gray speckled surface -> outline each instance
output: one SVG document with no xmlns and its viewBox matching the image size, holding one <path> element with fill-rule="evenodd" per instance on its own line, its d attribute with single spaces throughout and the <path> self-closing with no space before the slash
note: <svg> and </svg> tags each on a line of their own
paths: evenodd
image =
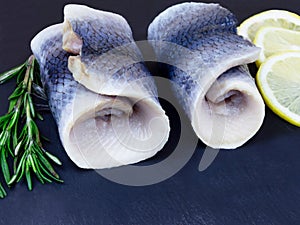
<svg viewBox="0 0 300 225">
<path fill-rule="evenodd" d="M 65 184 L 42 185 L 34 180 L 34 191 L 28 192 L 25 183 L 16 186 L 8 194 L 7 198 L 0 203 L 0 224 L 46 224 L 77 224 L 162 224 L 166 225 L 183 224 L 224 225 L 257 224 L 292 225 L 300 223 L 300 181 L 299 177 L 300 165 L 300 129 L 286 123 L 268 110 L 263 127 L 253 139 L 236 151 L 221 151 L 212 165 L 206 170 L 200 173 L 197 168 L 205 146 L 199 142 L 197 149 L 188 164 L 173 177 L 161 183 L 145 187 L 132 187 L 116 184 L 105 179 L 93 171 L 79 170 L 67 157 L 59 141 L 54 120 L 50 115 L 46 116 L 46 123 L 42 127 L 42 132 L 52 141 L 45 147 L 58 155 L 64 164 L 62 168 L 56 168 L 64 180 Z M 56 0 L 50 1 L 29 1 L 11 0 L 2 3 L 0 10 L 0 70 L 3 71 L 22 62 L 30 53 L 29 43 L 32 37 L 44 27 L 62 21 L 62 8 L 67 1 Z M 171 0 L 161 1 L 90 1 L 83 2 L 94 7 L 117 12 L 125 16 L 134 31 L 135 40 L 145 40 L 147 27 L 156 15 L 167 7 L 180 1 Z M 299 3 L 295 0 L 286 2 L 278 0 L 268 1 L 224 0 L 219 2 L 236 14 L 239 21 L 262 10 L 273 8 L 283 8 L 300 13 Z M 167 156 L 175 146 L 180 129 L 177 122 L 178 116 L 170 105 L 164 102 L 163 106 L 173 122 L 170 140 L 162 152 L 150 161 L 154 162 Z M 4 113 L 7 106 L 6 100 L 13 87 L 13 81 L 0 87 L 0 114 Z M 151 72 L 157 72 L 154 67 Z M 252 66 L 251 71 L 256 71 Z"/>
</svg>

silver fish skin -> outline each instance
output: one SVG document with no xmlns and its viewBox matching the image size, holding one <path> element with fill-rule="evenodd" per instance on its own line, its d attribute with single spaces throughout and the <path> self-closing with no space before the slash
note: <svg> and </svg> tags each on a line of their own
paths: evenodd
<svg viewBox="0 0 300 225">
<path fill-rule="evenodd" d="M 237 18 L 228 10 L 217 4 L 196 3 L 192 2 L 179 4 L 171 7 L 159 14 L 148 27 L 148 40 L 152 45 L 159 61 L 167 63 L 166 67 L 170 78 L 174 83 L 175 93 L 190 119 L 195 132 L 204 143 L 213 148 L 220 148 L 233 149 L 242 145 L 252 137 L 262 125 L 265 113 L 265 106 L 246 65 L 255 61 L 258 57 L 260 49 L 236 33 Z"/>
<path fill-rule="evenodd" d="M 109 168 L 135 163 L 151 157 L 162 149 L 168 138 L 170 129 L 168 118 L 158 102 L 156 87 L 151 75 L 144 65 L 140 54 L 133 40 L 130 28 L 125 19 L 118 15 L 90 8 L 85 6 L 72 4 L 65 6 L 65 19 L 64 23 L 51 26 L 43 30 L 34 37 L 31 43 L 31 49 L 40 64 L 41 78 L 48 97 L 51 110 L 57 124 L 61 141 L 68 155 L 78 167 L 98 169 Z"/>
</svg>

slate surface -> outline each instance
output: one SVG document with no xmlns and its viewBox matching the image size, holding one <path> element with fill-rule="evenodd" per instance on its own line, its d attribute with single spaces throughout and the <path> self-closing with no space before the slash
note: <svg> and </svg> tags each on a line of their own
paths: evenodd
<svg viewBox="0 0 300 225">
<path fill-rule="evenodd" d="M 205 147 L 200 141 L 190 161 L 175 175 L 169 179 L 158 184 L 141 187 L 126 186 L 109 181 L 92 170 L 88 171 L 79 169 L 69 160 L 61 145 L 56 131 L 56 127 L 51 115 L 46 115 L 46 121 L 42 126 L 42 133 L 51 139 L 51 143 L 45 147 L 57 155 L 63 162 L 63 167 L 57 169 L 64 180 L 65 184 L 42 185 L 34 180 L 34 191 L 28 192 L 25 183 L 18 185 L 8 192 L 6 199 L 0 201 L 0 224 L 105 224 L 201 224 L 205 225 L 212 224 L 230 225 L 237 224 L 272 224 L 277 225 L 300 224 L 300 162 L 300 129 L 287 124 L 267 109 L 266 118 L 263 127 L 253 139 L 236 151 L 221 151 L 210 167 L 202 173 L 197 169 Z M 42 1 L 32 1 L 11 0 L 3 2 L 0 8 L 0 71 L 4 71 L 23 62 L 30 53 L 29 42 L 36 33 L 45 27 L 63 20 L 62 9 L 68 1 L 62 0 Z M 125 17 L 131 25 L 136 40 L 145 40 L 146 30 L 148 25 L 156 15 L 167 7 L 180 1 L 169 0 L 135 1 L 93 1 L 74 1 L 74 3 L 83 3 L 98 8 L 119 13 Z M 295 0 L 286 1 L 276 0 L 268 1 L 225 0 L 217 1 L 235 13 L 240 21 L 258 12 L 273 8 L 282 8 L 300 13 L 299 3 Z M 178 116 L 170 105 L 163 103 L 173 123 L 170 141 L 162 152 L 146 162 L 150 164 L 165 158 L 173 150 L 179 135 L 180 129 L 177 123 Z M 0 87 L 0 114 L 4 113 L 7 106 L 6 100 L 15 85 L 11 82 Z M 184 147 L 181 151 L 188 151 Z"/>
</svg>

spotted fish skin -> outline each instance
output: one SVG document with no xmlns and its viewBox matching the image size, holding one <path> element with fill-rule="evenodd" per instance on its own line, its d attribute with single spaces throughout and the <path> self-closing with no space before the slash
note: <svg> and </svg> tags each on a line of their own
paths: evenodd
<svg viewBox="0 0 300 225">
<path fill-rule="evenodd" d="M 101 84 L 113 86 L 117 79 L 119 83 L 137 82 L 142 89 L 152 95 L 157 102 L 157 91 L 152 76 L 144 64 L 142 54 L 136 45 L 132 35 L 132 31 L 124 18 L 116 14 L 98 11 L 90 8 L 83 7 L 79 14 L 77 12 L 80 6 L 76 5 L 67 5 L 65 8 L 65 23 L 69 24 L 69 29 L 77 35 L 82 41 L 82 45 L 76 62 L 80 63 L 86 73 L 93 77 L 93 82 L 99 81 L 98 85 L 95 89 L 95 83 L 91 84 L 88 80 L 85 84 L 85 80 L 80 77 L 82 84 L 93 91 L 102 94 L 112 95 L 117 93 L 112 92 L 110 93 L 100 88 Z M 97 73 L 94 77 L 93 70 Z M 76 74 L 73 73 L 76 81 Z"/>
<path fill-rule="evenodd" d="M 97 20 L 92 19 L 86 20 L 71 19 L 70 22 L 75 33 L 77 33 L 83 41 L 81 56 L 87 65 L 93 64 L 95 70 L 106 66 L 98 57 L 112 49 L 120 47 L 117 54 L 133 54 L 133 51 L 140 62 L 128 65 L 118 65 L 113 61 L 109 62 L 111 66 L 118 68 L 116 73 L 110 74 L 105 74 L 109 79 L 117 81 L 126 82 L 146 77 L 151 82 L 142 85 L 146 86 L 150 84 L 151 86 L 147 88 L 157 103 L 158 101 L 157 90 L 151 75 L 144 63 L 140 52 L 134 43 L 130 27 L 126 24 L 116 22 L 112 18 L 109 25 L 102 23 Z M 63 24 L 59 24 L 51 27 L 46 31 L 50 33 L 45 40 L 36 48 L 32 49 L 40 65 L 41 77 L 45 90 L 49 100 L 49 105 L 56 121 L 58 124 L 65 106 L 72 102 L 75 96 L 76 90 L 81 89 L 86 92 L 86 89 L 75 80 L 72 73 L 68 67 L 68 61 L 69 57 L 75 55 L 66 51 L 62 48 L 63 44 Z"/>
<path fill-rule="evenodd" d="M 237 35 L 237 20 L 234 14 L 217 4 L 195 3 L 184 3 L 173 6 L 167 9 L 158 15 L 149 26 L 148 31 L 148 39 L 152 45 L 159 61 L 167 63 L 166 67 L 170 78 L 173 82 L 174 89 L 180 103 L 191 120 L 194 129 L 200 139 L 213 148 L 235 148 L 243 144 L 253 136 L 262 123 L 264 115 L 264 105 L 256 87 L 254 81 L 245 65 L 255 61 L 258 57 L 260 49 L 254 46 L 252 43 Z M 214 115 L 217 117 L 216 121 L 223 119 L 228 121 L 232 119 L 229 115 L 230 106 L 222 103 L 223 110 L 218 106 L 219 102 L 212 101 L 209 97 L 211 93 L 222 95 L 217 98 L 225 100 L 224 96 L 230 97 L 230 94 L 218 92 L 214 83 L 220 83 L 219 86 L 222 87 L 230 93 L 235 93 L 225 88 L 226 85 L 230 86 L 245 94 L 244 97 L 248 95 L 252 96 L 251 101 L 246 100 L 248 105 L 253 101 L 257 105 L 259 113 L 258 122 L 249 129 L 249 134 L 245 134 L 245 137 L 231 141 L 235 138 L 229 137 L 226 141 L 226 136 L 213 139 L 199 127 L 208 125 L 207 132 L 218 133 L 212 130 L 215 125 L 211 123 L 207 125 L 206 122 L 210 116 Z M 238 90 L 239 88 L 226 80 L 232 80 L 233 83 L 240 83 L 244 89 Z M 200 114 L 207 114 L 207 117 Z M 160 41 L 160 45 L 155 43 Z M 239 78 L 237 82 L 235 76 Z M 233 99 L 238 99 L 237 95 Z M 233 107 L 238 107 L 235 103 Z M 223 133 L 228 133 L 226 129 Z M 243 120 L 242 115 L 239 119 Z"/>
<path fill-rule="evenodd" d="M 103 74 L 109 79 L 112 75 L 114 79 L 125 78 L 129 81 L 137 78 L 146 77 L 151 75 L 146 68 L 143 62 L 142 55 L 134 43 L 131 30 L 125 21 L 119 20 L 123 23 L 116 23 L 114 19 L 112 19 L 110 14 L 106 15 L 103 11 L 103 17 L 101 21 L 90 18 L 86 18 L 81 20 L 70 18 L 65 18 L 71 25 L 72 30 L 81 38 L 83 43 L 81 48 L 80 57 L 82 61 L 87 67 L 91 67 L 98 71 L 103 67 L 121 68 L 120 71 Z M 122 55 L 133 57 L 137 62 L 137 63 L 126 65 L 126 62 L 122 61 L 117 61 Z M 106 53 L 109 57 L 111 53 L 114 60 L 105 61 L 98 57 Z M 130 76 L 119 76 L 123 75 L 125 70 L 129 71 Z M 103 20 L 108 20 L 107 22 L 103 22 Z"/>
<path fill-rule="evenodd" d="M 48 98 L 50 108 L 53 115 L 55 119 L 58 124 L 60 123 L 61 114 L 64 110 L 65 106 L 71 103 L 75 96 L 75 93 L 77 89 L 83 88 L 74 79 L 71 73 L 68 68 L 68 59 L 71 54 L 67 52 L 62 49 L 62 38 L 63 34 L 62 30 L 63 26 L 61 25 L 56 25 L 47 30 L 49 35 L 45 41 L 35 48 L 32 49 L 35 56 L 40 66 L 40 73 L 42 82 L 46 93 Z"/>
<path fill-rule="evenodd" d="M 236 32 L 237 19 L 230 11 L 216 4 L 190 3 L 184 3 L 169 8 L 167 13 L 159 15 L 150 25 L 148 31 L 148 40 L 157 41 L 170 42 L 191 50 L 192 54 L 187 50 L 185 55 L 175 53 L 167 46 L 156 51 L 157 57 L 168 55 L 172 55 L 175 65 L 167 66 L 170 79 L 176 83 L 175 87 L 178 98 L 188 115 L 191 117 L 191 107 L 195 98 L 199 91 L 199 84 L 203 86 L 201 76 L 210 76 L 216 78 L 222 74 L 214 74 L 213 69 L 217 67 L 220 62 L 226 61 L 225 56 L 229 59 L 239 56 L 243 52 L 251 52 L 258 54 L 259 49 L 255 47 L 252 43 L 237 35 Z M 183 70 L 175 66 L 180 61 L 188 62 Z M 250 63 L 254 59 L 250 59 L 246 63 Z"/>
<path fill-rule="evenodd" d="M 106 23 L 102 21 L 96 20 L 98 19 L 89 18 L 82 20 L 75 19 L 71 18 L 70 19 L 66 18 L 71 24 L 73 31 L 81 37 L 83 41 L 81 56 L 84 57 L 90 55 L 100 55 L 116 47 L 124 45 L 129 44 L 133 41 L 132 34 L 130 28 L 122 23 L 116 23 L 114 19 Z M 105 19 L 109 20 L 111 16 L 104 14 L 102 20 Z"/>
<path fill-rule="evenodd" d="M 236 28 L 237 20 L 234 14 L 233 14 L 228 10 L 216 4 L 190 3 L 183 3 L 183 4 L 172 6 L 174 7 L 168 8 L 168 13 L 164 17 L 156 18 L 155 24 L 150 25 L 149 31 L 149 35 L 150 39 L 163 40 L 178 43 L 186 47 L 190 47 L 193 43 L 193 42 L 197 42 L 204 37 L 213 35 L 215 33 L 222 32 L 226 32 L 236 34 Z M 156 32 L 159 30 L 161 32 Z"/>
<path fill-rule="evenodd" d="M 31 42 L 31 49 L 40 65 L 41 77 L 49 102 L 50 107 L 57 124 L 60 138 L 68 155 L 77 166 L 87 169 L 91 168 L 96 169 L 110 168 L 135 163 L 151 157 L 161 150 L 168 139 L 170 129 L 168 118 L 158 102 L 157 92 L 154 80 L 142 61 L 141 55 L 133 39 L 129 25 L 121 16 L 79 5 L 66 5 L 65 10 L 65 19 L 64 23 L 51 26 L 38 33 Z"/>
</svg>

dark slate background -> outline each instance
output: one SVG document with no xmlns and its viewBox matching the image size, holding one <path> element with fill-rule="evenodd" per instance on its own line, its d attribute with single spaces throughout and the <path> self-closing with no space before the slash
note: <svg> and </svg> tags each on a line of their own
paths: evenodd
<svg viewBox="0 0 300 225">
<path fill-rule="evenodd" d="M 69 160 L 62 147 L 56 131 L 56 126 L 50 114 L 46 116 L 46 120 L 41 127 L 42 133 L 51 139 L 51 143 L 46 145 L 47 149 L 59 156 L 64 165 L 57 169 L 65 182 L 63 185 L 58 184 L 42 185 L 34 180 L 34 191 L 28 192 L 25 183 L 21 183 L 8 192 L 6 199 L 0 201 L 0 224 L 119 224 L 218 224 L 222 225 L 245 224 L 272 224 L 277 225 L 300 224 L 300 162 L 300 129 L 288 124 L 268 110 L 265 121 L 259 133 L 244 146 L 234 151 L 222 151 L 211 166 L 205 172 L 199 172 L 197 168 L 205 147 L 200 141 L 194 154 L 184 168 L 171 178 L 158 184 L 144 187 L 133 187 L 117 184 L 107 180 L 92 170 L 88 171 L 79 169 Z M 27 0 L 2 1 L 0 9 L 0 71 L 4 71 L 22 62 L 30 55 L 29 42 L 36 33 L 45 27 L 63 20 L 62 8 L 68 1 L 63 0 L 41 1 Z M 167 7 L 181 1 L 169 0 L 140 1 L 136 0 L 118 1 L 110 0 L 90 1 L 74 1 L 74 3 L 83 3 L 93 7 L 118 13 L 124 16 L 132 27 L 136 40 L 145 40 L 147 27 L 156 15 Z M 275 8 L 285 9 L 300 13 L 299 3 L 295 0 L 284 1 L 280 0 L 265 1 L 257 0 L 223 0 L 218 2 L 235 13 L 240 21 L 260 11 Z M 3 114 L 7 108 L 7 98 L 13 89 L 15 83 L 11 82 L 0 87 L 0 113 Z M 181 130 L 176 124 L 177 115 L 168 104 L 164 104 L 172 123 L 171 143 Z M 162 152 L 148 162 L 159 160 L 172 151 L 169 143 Z"/>
</svg>

